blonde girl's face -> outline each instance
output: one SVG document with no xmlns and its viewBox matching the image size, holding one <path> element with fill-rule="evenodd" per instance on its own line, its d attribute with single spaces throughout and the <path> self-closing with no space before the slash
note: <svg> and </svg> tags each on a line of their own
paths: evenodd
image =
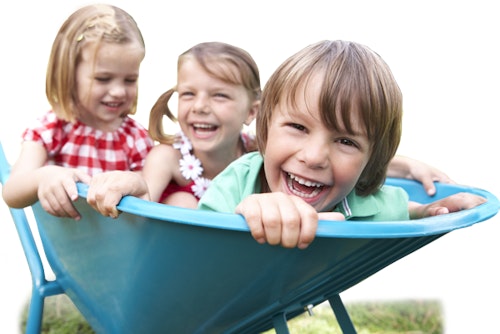
<svg viewBox="0 0 500 334">
<path fill-rule="evenodd" d="M 195 59 L 187 58 L 179 68 L 177 85 L 178 97 L 178 119 L 182 130 L 191 141 L 195 151 L 215 154 L 222 153 L 234 157 L 238 149 L 240 133 L 244 124 L 249 125 L 255 117 L 259 102 L 252 101 L 247 91 L 243 85 L 231 84 L 209 75 Z"/>
<path fill-rule="evenodd" d="M 356 133 L 354 135 L 344 131 L 339 132 L 326 127 L 321 120 L 318 104 L 321 80 L 310 80 L 305 91 L 299 89 L 296 96 L 296 106 L 285 102 L 279 105 L 274 109 L 268 130 L 268 135 L 264 157 L 264 166 L 267 181 L 272 192 L 280 191 L 292 195 L 298 196 L 311 205 L 318 211 L 330 211 L 345 197 L 353 190 L 370 157 L 371 146 L 363 126 L 356 126 L 359 122 L 357 116 L 352 119 Z"/>
<path fill-rule="evenodd" d="M 144 49 L 140 43 L 136 42 L 123 44 L 102 42 L 96 49 L 95 44 L 90 44 L 84 47 L 81 54 L 82 58 L 76 70 L 77 89 L 78 95 L 79 120 L 96 129 L 103 131 L 113 131 L 120 127 L 122 120 L 122 116 L 129 112 L 137 96 L 138 88 L 139 67 L 144 57 Z"/>
</svg>

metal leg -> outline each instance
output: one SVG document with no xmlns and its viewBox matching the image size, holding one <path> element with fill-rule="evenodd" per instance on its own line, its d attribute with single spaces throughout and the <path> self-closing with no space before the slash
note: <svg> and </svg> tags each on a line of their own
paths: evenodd
<svg viewBox="0 0 500 334">
<path fill-rule="evenodd" d="M 25 334 L 37 334 L 41 333 L 43 315 L 44 301 L 44 297 L 40 295 L 38 289 L 33 289 L 29 307 L 29 310 L 27 318 L 26 329 Z"/>
<path fill-rule="evenodd" d="M 353 324 L 341 299 L 338 294 L 333 296 L 328 299 L 330 305 L 334 312 L 338 322 L 344 334 L 355 334 L 357 333 Z"/>
<path fill-rule="evenodd" d="M 273 317 L 273 323 L 275 330 L 277 334 L 289 334 L 289 331 L 286 318 L 285 313 L 279 313 Z"/>
</svg>

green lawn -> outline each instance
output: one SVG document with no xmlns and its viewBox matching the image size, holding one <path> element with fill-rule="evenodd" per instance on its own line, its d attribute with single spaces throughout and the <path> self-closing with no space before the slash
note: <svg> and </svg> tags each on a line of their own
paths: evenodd
<svg viewBox="0 0 500 334">
<path fill-rule="evenodd" d="M 346 307 L 353 322 L 359 334 L 440 334 L 444 332 L 442 310 L 439 302 L 431 300 L 399 300 L 397 301 L 346 303 Z M 42 334 L 90 334 L 95 333 L 65 294 L 53 297 L 46 298 L 43 323 Z M 289 321 L 290 334 L 333 334 L 342 333 L 336 321 L 334 314 L 326 302 L 313 309 L 313 317 L 305 313 Z M 22 327 L 24 332 L 27 308 L 22 317 Z M 275 330 L 270 330 L 264 334 L 274 334 Z"/>
</svg>

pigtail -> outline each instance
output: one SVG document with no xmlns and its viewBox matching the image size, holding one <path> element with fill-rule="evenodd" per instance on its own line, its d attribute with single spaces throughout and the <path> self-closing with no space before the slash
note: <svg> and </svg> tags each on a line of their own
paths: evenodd
<svg viewBox="0 0 500 334">
<path fill-rule="evenodd" d="M 163 117 L 164 115 L 174 122 L 178 121 L 177 119 L 170 110 L 168 106 L 168 103 L 171 97 L 176 90 L 174 89 L 170 89 L 164 93 L 159 97 L 157 101 L 152 108 L 150 113 L 149 122 L 149 133 L 152 139 L 161 143 L 170 145 L 174 143 L 175 135 L 165 133 L 163 127 Z"/>
</svg>

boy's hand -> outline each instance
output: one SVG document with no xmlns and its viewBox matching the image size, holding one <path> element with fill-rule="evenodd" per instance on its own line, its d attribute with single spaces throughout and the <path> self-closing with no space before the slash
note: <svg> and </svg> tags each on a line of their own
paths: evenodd
<svg viewBox="0 0 500 334">
<path fill-rule="evenodd" d="M 422 183 L 423 186 L 429 196 L 435 195 L 436 189 L 434 182 L 453 184 L 457 183 L 451 179 L 447 174 L 436 168 L 420 161 L 411 158 L 400 156 L 399 155 L 394 157 L 390 163 L 386 174 L 390 177 L 396 177 L 416 180 Z"/>
<path fill-rule="evenodd" d="M 316 233 L 319 216 L 315 209 L 310 205 L 298 197 L 289 195 L 279 192 L 274 193 L 254 194 L 244 199 L 237 207 L 235 212 L 244 216 L 255 240 L 262 244 L 266 242 L 272 245 L 281 245 L 287 248 L 297 247 L 301 249 L 306 249 L 314 239 Z M 331 217 L 344 217 L 340 214 L 332 213 L 321 213 L 321 219 L 335 219 Z"/>
<path fill-rule="evenodd" d="M 472 208 L 486 202 L 485 198 L 471 193 L 461 192 L 449 196 L 428 204 L 421 204 L 413 202 L 409 203 L 410 218 L 415 219 L 433 216 L 455 212 Z"/>
</svg>

